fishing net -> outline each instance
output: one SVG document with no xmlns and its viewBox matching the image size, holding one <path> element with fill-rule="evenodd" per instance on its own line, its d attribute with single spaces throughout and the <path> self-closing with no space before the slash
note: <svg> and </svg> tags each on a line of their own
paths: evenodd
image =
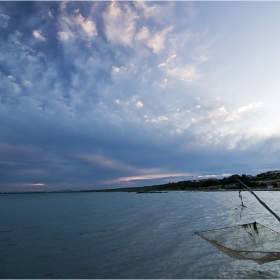
<svg viewBox="0 0 280 280">
<path fill-rule="evenodd" d="M 227 255 L 233 258 L 243 260 L 252 260 L 260 264 L 266 263 L 280 259 L 280 233 L 266 227 L 256 222 L 224 228 L 219 229 L 196 232 L 197 235 L 203 238 L 210 243 Z"/>
<path fill-rule="evenodd" d="M 236 225 L 236 226 L 221 228 L 219 229 L 196 232 L 197 235 L 203 238 L 217 248 L 227 255 L 233 258 L 243 260 L 251 260 L 261 264 L 270 262 L 280 260 L 280 233 L 256 222 L 252 216 L 254 222 Z M 241 193 L 241 186 L 248 190 L 251 194 L 255 196 L 258 201 L 280 222 L 280 217 L 267 206 L 252 190 L 252 189 L 245 185 L 241 180 L 237 179 L 240 185 L 239 197 L 241 201 L 240 207 L 234 209 L 237 210 L 240 208 L 240 222 L 241 220 L 243 210 L 248 210 L 246 206 L 244 205 Z"/>
</svg>

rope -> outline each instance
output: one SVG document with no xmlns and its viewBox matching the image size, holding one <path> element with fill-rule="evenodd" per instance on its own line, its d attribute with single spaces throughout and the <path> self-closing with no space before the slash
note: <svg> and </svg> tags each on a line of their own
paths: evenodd
<svg viewBox="0 0 280 280">
<path fill-rule="evenodd" d="M 241 201 L 241 206 L 244 207 L 245 207 L 244 202 L 243 204 L 243 199 L 241 194 L 241 190 L 242 190 L 240 185 L 239 195 L 238 195 Z"/>
<path fill-rule="evenodd" d="M 254 222 L 256 222 L 255 218 L 252 216 L 247 206 L 245 206 L 245 204 L 243 202 L 243 198 L 241 194 L 242 189 L 240 184 L 240 186 L 239 195 L 238 195 L 241 201 L 241 205 L 238 207 L 241 207 L 240 216 L 240 220 L 241 222 L 242 215 L 242 211 L 243 209 L 247 210 L 247 212 L 250 216 Z"/>
<path fill-rule="evenodd" d="M 240 209 L 241 207 L 240 214 L 240 218 L 239 225 L 241 224 L 242 212 L 244 210 L 248 211 L 247 212 L 256 224 L 256 220 L 255 219 L 251 214 L 248 208 L 244 205 L 243 200 L 241 193 L 241 187 L 240 185 L 239 195 L 238 195 L 241 201 Z M 237 245 L 239 241 L 239 237 L 240 227 L 238 230 L 237 237 L 236 247 L 237 249 Z M 256 239 L 255 240 L 255 235 L 253 235 L 252 238 L 253 238 L 252 240 L 256 248 L 257 248 Z M 262 244 L 260 243 L 259 245 L 264 249 Z"/>
<path fill-rule="evenodd" d="M 243 199 L 241 193 L 241 188 L 240 186 L 239 194 L 240 195 L 238 195 L 241 201 L 241 205 L 239 206 L 240 208 L 240 213 L 239 226 L 240 226 L 241 222 L 242 215 L 242 211 L 245 207 L 246 209 L 246 207 L 243 202 Z M 238 230 L 237 235 L 235 248 L 237 248 L 239 241 L 239 239 L 240 227 L 238 227 Z"/>
</svg>

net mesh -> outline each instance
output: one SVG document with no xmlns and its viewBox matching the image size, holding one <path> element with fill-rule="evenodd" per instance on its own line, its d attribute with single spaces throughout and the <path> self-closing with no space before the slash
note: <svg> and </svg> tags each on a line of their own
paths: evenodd
<svg viewBox="0 0 280 280">
<path fill-rule="evenodd" d="M 233 258 L 243 260 L 252 260 L 260 264 L 266 263 L 280 259 L 280 233 L 266 227 L 256 222 L 224 228 L 199 232 L 196 232 L 197 235 L 203 238 L 227 255 Z"/>
</svg>

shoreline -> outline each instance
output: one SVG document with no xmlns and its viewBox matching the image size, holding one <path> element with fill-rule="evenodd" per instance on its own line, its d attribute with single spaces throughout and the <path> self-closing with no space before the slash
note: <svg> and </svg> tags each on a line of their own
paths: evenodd
<svg viewBox="0 0 280 280">
<path fill-rule="evenodd" d="M 131 193 L 142 194 L 155 193 L 159 193 L 180 192 L 223 192 L 236 191 L 240 191 L 240 189 L 202 189 L 176 190 L 148 191 L 128 190 L 124 190 L 120 189 L 120 190 L 115 189 L 109 190 L 111 189 L 108 189 L 104 190 L 91 190 L 71 191 L 45 191 L 37 192 L 39 191 L 12 192 L 0 192 L 0 195 L 5 194 L 62 194 L 60 193 L 67 194 L 79 193 L 100 192 L 107 192 L 105 193 L 112 192 L 120 192 Z M 271 192 L 280 191 L 280 188 L 276 188 L 270 189 L 261 188 L 259 189 L 252 189 L 252 191 L 256 192 L 260 191 Z M 241 191 L 245 191 L 247 192 L 249 190 L 243 189 L 241 189 Z"/>
</svg>

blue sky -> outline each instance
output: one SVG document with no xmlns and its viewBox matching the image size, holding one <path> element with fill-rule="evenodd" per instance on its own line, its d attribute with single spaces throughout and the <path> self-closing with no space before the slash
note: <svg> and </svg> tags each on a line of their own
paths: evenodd
<svg viewBox="0 0 280 280">
<path fill-rule="evenodd" d="M 28 190 L 101 189 L 106 188 L 144 186 L 211 176 L 219 177 L 237 173 L 254 175 L 263 171 L 279 169 L 280 135 L 279 107 L 280 101 L 280 45 L 279 26 L 280 2 L 71 2 L 0 2 L 0 191 Z"/>
</svg>

